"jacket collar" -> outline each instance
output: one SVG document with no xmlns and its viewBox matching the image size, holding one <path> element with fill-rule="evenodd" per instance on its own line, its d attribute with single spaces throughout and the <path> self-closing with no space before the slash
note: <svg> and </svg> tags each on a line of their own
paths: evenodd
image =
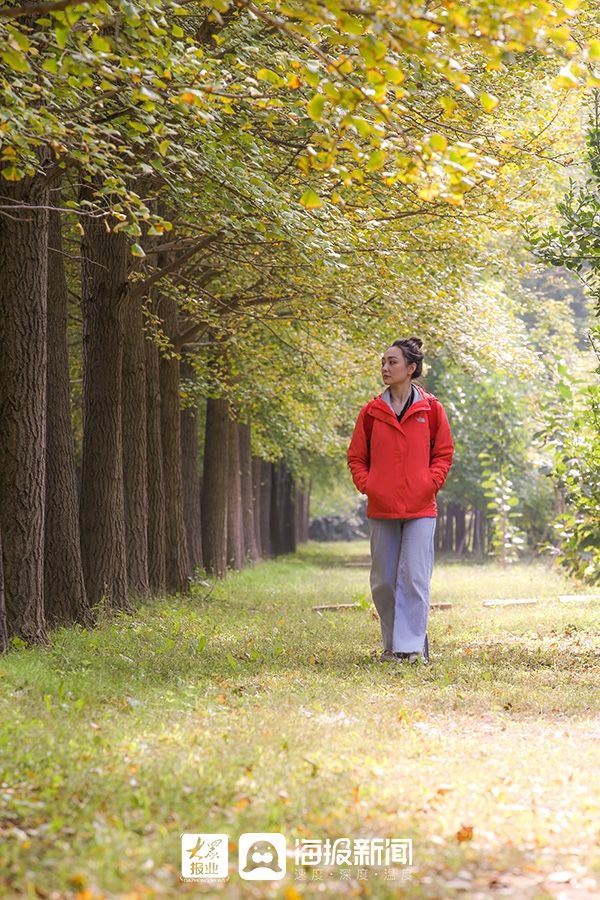
<svg viewBox="0 0 600 900">
<path fill-rule="evenodd" d="M 412 387 L 413 395 L 413 399 L 411 404 L 402 418 L 402 422 L 398 422 L 396 415 L 391 405 L 391 392 L 389 387 L 387 388 L 371 402 L 369 411 L 373 417 L 385 421 L 398 428 L 402 427 L 407 418 L 417 411 L 430 409 L 430 402 L 429 397 L 420 385 L 413 383 Z"/>
</svg>

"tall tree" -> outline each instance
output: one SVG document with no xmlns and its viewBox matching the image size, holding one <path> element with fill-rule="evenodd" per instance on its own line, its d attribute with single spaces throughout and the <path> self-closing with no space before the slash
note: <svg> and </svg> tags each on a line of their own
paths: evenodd
<svg viewBox="0 0 600 900">
<path fill-rule="evenodd" d="M 229 431 L 229 404 L 227 398 L 208 398 L 207 403 L 205 431 L 201 513 L 204 567 L 210 573 L 220 576 L 225 575 L 227 563 L 227 522 Z"/>
<path fill-rule="evenodd" d="M 92 619 L 85 591 L 80 545 L 79 510 L 76 476 L 73 429 L 71 418 L 69 369 L 67 337 L 68 288 L 66 282 L 61 228 L 60 189 L 52 193 L 52 208 L 49 214 L 48 296 L 47 393 L 45 526 L 45 614 L 49 623 L 62 624 L 76 621 L 88 625 Z"/>
<path fill-rule="evenodd" d="M 259 559 L 259 554 L 256 539 L 256 530 L 254 517 L 253 470 L 251 448 L 251 427 L 249 423 L 239 422 L 239 429 L 242 513 L 244 553 L 245 560 L 255 561 Z"/>
<path fill-rule="evenodd" d="M 181 410 L 182 475 L 183 489 L 184 516 L 190 565 L 192 570 L 202 566 L 201 501 L 199 466 L 198 419 L 196 405 L 186 405 Z M 181 364 L 181 373 L 183 378 L 193 379 L 193 369 L 188 361 L 183 360 Z"/>
<path fill-rule="evenodd" d="M 179 359 L 171 353 L 160 355 L 161 433 L 165 495 L 166 585 L 168 592 L 181 592 L 188 589 L 190 569 L 184 520 L 183 499 L 181 437 L 181 423 L 179 389 L 180 378 Z M 178 320 L 176 303 L 170 296 L 162 295 L 159 308 L 164 332 L 171 342 L 178 336 Z"/>
<path fill-rule="evenodd" d="M 125 300 L 123 312 L 124 340 L 122 371 L 123 457 L 125 532 L 128 581 L 130 589 L 139 596 L 149 592 L 148 525 L 148 466 L 146 392 L 146 354 L 141 301 L 136 297 Z"/>
<path fill-rule="evenodd" d="M 236 420 L 230 419 L 229 424 L 228 453 L 228 485 L 227 508 L 227 557 L 228 565 L 234 569 L 240 569 L 244 563 L 244 543 L 242 501 L 242 480 L 240 464 L 240 452 L 239 425 Z"/>
<path fill-rule="evenodd" d="M 102 599 L 113 609 L 129 609 L 125 539 L 122 422 L 123 304 L 127 292 L 129 249 L 127 235 L 108 231 L 103 218 L 91 216 L 85 220 L 81 246 L 82 268 L 83 350 L 83 435 L 80 510 L 82 555 L 86 590 L 92 607 Z"/>
<path fill-rule="evenodd" d="M 3 566 L 2 547 L 2 543 L 1 532 L 0 534 L 0 653 L 5 651 L 8 647 L 8 639 L 4 590 Z"/>
<path fill-rule="evenodd" d="M 45 507 L 46 403 L 48 216 L 49 187 L 45 172 L 41 171 L 15 182 L 3 182 L 3 203 L 9 207 L 7 215 L 0 215 L 0 458 L 0 512 L 7 633 L 30 642 L 43 642 L 46 638 L 44 615 L 44 529 Z"/>
<path fill-rule="evenodd" d="M 160 593 L 166 589 L 166 542 L 165 519 L 165 493 L 161 428 L 161 406 L 159 364 L 159 350 L 151 336 L 147 334 L 145 342 L 146 372 L 146 415 L 147 437 L 147 468 L 149 580 L 150 586 L 153 592 Z M 150 300 L 150 310 L 156 312 L 154 299 Z"/>
</svg>

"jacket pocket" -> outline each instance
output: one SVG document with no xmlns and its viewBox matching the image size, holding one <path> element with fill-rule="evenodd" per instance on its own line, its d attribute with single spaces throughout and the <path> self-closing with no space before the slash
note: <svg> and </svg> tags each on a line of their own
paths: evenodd
<svg viewBox="0 0 600 900">
<path fill-rule="evenodd" d="M 414 498 L 414 509 L 419 509 L 431 502 L 435 496 L 435 485 L 432 477 L 428 469 L 421 471 L 416 481 L 416 488 Z"/>
</svg>

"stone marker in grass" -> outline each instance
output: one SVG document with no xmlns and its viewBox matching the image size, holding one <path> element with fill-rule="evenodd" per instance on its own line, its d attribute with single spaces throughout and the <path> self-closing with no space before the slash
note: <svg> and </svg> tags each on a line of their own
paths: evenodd
<svg viewBox="0 0 600 900">
<path fill-rule="evenodd" d="M 326 611 L 335 611 L 344 609 L 363 608 L 362 604 L 358 603 L 348 603 L 344 604 L 333 604 L 312 606 L 312 610 L 317 612 Z"/>
<path fill-rule="evenodd" d="M 485 607 L 501 607 L 534 605 L 538 603 L 538 598 L 508 598 L 506 599 L 490 599 L 482 601 L 482 605 Z"/>
<path fill-rule="evenodd" d="M 581 594 L 577 595 L 559 595 L 559 602 L 564 603 L 575 603 L 579 602 L 583 603 L 587 602 L 600 601 L 600 594 L 594 595 L 590 595 Z"/>
<path fill-rule="evenodd" d="M 369 608 L 364 606 L 364 604 L 356 603 L 342 603 L 340 604 L 333 604 L 312 606 L 312 610 L 317 612 L 326 611 L 336 611 L 345 609 L 364 608 Z M 447 609 L 452 608 L 453 604 L 449 602 L 439 602 L 430 604 L 430 610 L 441 609 Z"/>
</svg>

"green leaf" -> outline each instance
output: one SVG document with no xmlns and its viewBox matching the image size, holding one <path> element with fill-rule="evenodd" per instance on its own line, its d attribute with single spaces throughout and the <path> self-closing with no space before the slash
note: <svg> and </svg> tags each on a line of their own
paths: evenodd
<svg viewBox="0 0 600 900">
<path fill-rule="evenodd" d="M 24 54 L 12 49 L 6 49 L 1 51 L 0 52 L 0 57 L 6 62 L 9 67 L 15 71 L 24 73 L 30 71 L 30 66 Z"/>
<path fill-rule="evenodd" d="M 109 41 L 103 36 L 98 34 L 93 34 L 91 41 L 92 49 L 97 52 L 107 53 L 111 51 L 111 45 Z"/>
<path fill-rule="evenodd" d="M 300 204 L 309 210 L 320 208 L 322 205 L 322 200 L 313 189 L 309 188 L 303 194 L 300 199 Z"/>
<path fill-rule="evenodd" d="M 139 257 L 143 258 L 147 255 L 139 243 L 134 243 L 131 248 L 131 255 L 135 257 Z"/>
<path fill-rule="evenodd" d="M 366 171 L 371 172 L 379 170 L 384 166 L 387 156 L 384 150 L 376 149 L 370 155 L 366 167 Z"/>
<path fill-rule="evenodd" d="M 265 81 L 278 87 L 282 87 L 285 83 L 284 79 L 279 74 L 272 70 L 267 68 L 261 68 L 256 73 L 256 77 L 260 80 Z"/>
<path fill-rule="evenodd" d="M 2 169 L 0 172 L 3 178 L 9 181 L 19 181 L 25 176 L 25 172 L 21 169 L 14 165 L 12 165 Z"/>
<path fill-rule="evenodd" d="M 315 94 L 309 102 L 307 106 L 307 111 L 309 116 L 313 121 L 317 121 L 321 120 L 326 98 L 320 94 Z"/>
</svg>

